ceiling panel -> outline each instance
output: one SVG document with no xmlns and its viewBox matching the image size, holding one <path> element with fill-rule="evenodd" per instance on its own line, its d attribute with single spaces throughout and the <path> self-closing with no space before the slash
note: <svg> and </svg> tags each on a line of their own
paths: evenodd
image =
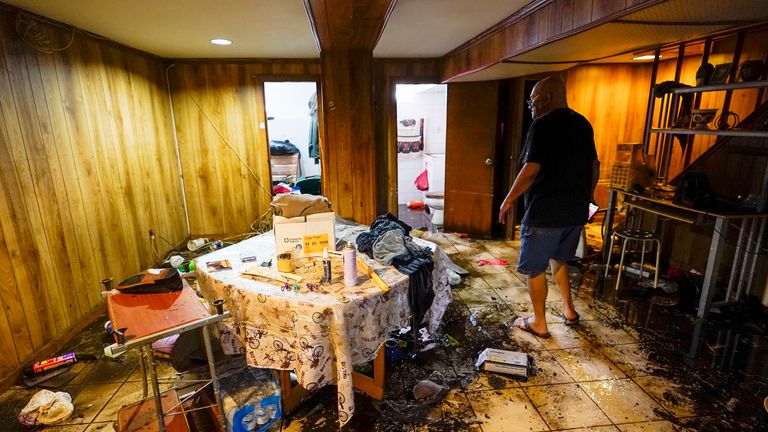
<svg viewBox="0 0 768 432">
<path fill-rule="evenodd" d="M 685 22 L 689 23 L 738 20 L 760 21 L 768 18 L 768 1 L 764 0 L 673 0 L 645 9 L 641 10 L 623 18 L 625 20 Z"/>
<path fill-rule="evenodd" d="M 390 17 L 378 44 L 374 50 L 374 56 L 382 58 L 411 57 L 440 57 L 513 14 L 532 0 L 399 0 Z"/>
<path fill-rule="evenodd" d="M 77 27 L 137 49 L 163 57 L 174 58 L 315 58 L 319 56 L 302 0 L 228 0 L 224 1 L 192 0 L 1 0 L 6 3 Z M 216 46 L 209 43 L 210 39 L 218 37 L 230 39 L 235 43 L 228 46 Z"/>
</svg>

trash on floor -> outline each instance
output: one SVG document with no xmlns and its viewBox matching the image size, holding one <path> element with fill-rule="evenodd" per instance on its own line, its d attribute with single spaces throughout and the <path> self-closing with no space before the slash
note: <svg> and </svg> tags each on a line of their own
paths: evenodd
<svg viewBox="0 0 768 432">
<path fill-rule="evenodd" d="M 420 381 L 413 387 L 413 395 L 416 401 L 423 403 L 433 403 L 442 399 L 448 392 L 450 388 L 440 384 L 438 384 L 428 379 Z"/>
<path fill-rule="evenodd" d="M 391 400 L 373 401 L 373 406 L 383 415 L 390 419 L 411 424 L 431 424 L 442 420 L 445 414 L 439 404 L 450 389 L 459 384 L 454 380 L 447 380 L 439 371 L 434 371 L 429 377 L 416 383 L 413 389 L 414 400 L 403 400 L 397 401 Z"/>
<path fill-rule="evenodd" d="M 49 371 L 40 373 L 33 376 L 23 377 L 22 382 L 26 387 L 30 388 L 38 385 L 67 372 L 71 369 L 68 365 L 67 367 L 63 367 Z"/>
<path fill-rule="evenodd" d="M 504 259 L 481 259 L 477 262 L 480 266 L 487 265 L 507 265 L 508 261 Z"/>
<path fill-rule="evenodd" d="M 156 341 L 151 344 L 152 351 L 155 358 L 170 359 L 173 349 L 174 345 L 179 337 L 179 335 L 175 334 L 167 337 Z"/>
<path fill-rule="evenodd" d="M 65 420 L 71 416 L 74 410 L 70 395 L 65 392 L 54 392 L 47 390 L 41 390 L 32 397 L 26 406 L 22 409 L 17 418 L 18 422 L 24 426 L 30 427 L 42 424 L 49 425 Z"/>
<path fill-rule="evenodd" d="M 35 363 L 23 369 L 23 374 L 29 377 L 46 372 L 69 365 L 73 364 L 81 360 L 93 360 L 96 358 L 91 355 L 81 355 L 78 357 L 74 352 L 70 352 L 61 356 L 55 357 Z"/>
<path fill-rule="evenodd" d="M 527 353 L 487 348 L 479 354 L 475 367 L 487 371 L 508 374 L 527 378 L 529 374 L 529 358 Z"/>
</svg>

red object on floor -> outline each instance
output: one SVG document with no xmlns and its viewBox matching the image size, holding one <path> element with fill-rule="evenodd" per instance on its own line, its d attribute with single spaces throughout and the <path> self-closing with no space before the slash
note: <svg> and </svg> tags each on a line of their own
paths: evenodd
<svg viewBox="0 0 768 432">
<path fill-rule="evenodd" d="M 468 238 L 469 236 L 469 234 L 467 233 L 456 233 L 457 237 L 462 238 Z"/>
<path fill-rule="evenodd" d="M 509 261 L 502 259 L 482 259 L 478 261 L 479 265 L 507 265 Z"/>
<path fill-rule="evenodd" d="M 409 201 L 407 205 L 409 209 L 423 208 L 425 204 L 424 203 L 423 201 Z"/>
</svg>

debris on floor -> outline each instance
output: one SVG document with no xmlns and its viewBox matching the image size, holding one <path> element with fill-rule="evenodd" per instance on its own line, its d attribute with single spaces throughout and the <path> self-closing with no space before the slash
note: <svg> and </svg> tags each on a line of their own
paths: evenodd
<svg viewBox="0 0 768 432">
<path fill-rule="evenodd" d="M 530 360 L 528 354 L 521 352 L 487 348 L 481 352 L 475 365 L 476 368 L 490 372 L 495 372 L 528 378 L 529 372 L 529 366 Z"/>
<path fill-rule="evenodd" d="M 504 265 L 502 266 L 508 265 L 508 261 L 504 259 L 482 259 L 478 260 L 478 265 L 482 266 L 487 265 Z"/>
<path fill-rule="evenodd" d="M 41 390 L 33 396 L 26 406 L 22 409 L 17 418 L 18 422 L 22 425 L 27 427 L 31 427 L 39 425 L 50 425 L 55 424 L 67 419 L 72 415 L 74 408 L 70 395 L 65 392 L 54 392 L 47 390 Z"/>
</svg>

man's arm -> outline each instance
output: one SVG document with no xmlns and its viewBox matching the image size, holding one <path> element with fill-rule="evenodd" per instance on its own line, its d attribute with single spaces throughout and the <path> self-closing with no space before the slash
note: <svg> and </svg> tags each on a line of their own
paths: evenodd
<svg viewBox="0 0 768 432">
<path fill-rule="evenodd" d="M 500 223 L 505 224 L 506 222 L 506 216 L 514 202 L 527 190 L 532 186 L 540 169 L 540 164 L 533 162 L 527 162 L 523 167 L 516 178 L 510 190 L 501 205 L 498 219 Z"/>
<path fill-rule="evenodd" d="M 597 184 L 599 180 L 600 172 L 600 162 L 598 159 L 594 159 L 592 167 L 592 175 L 591 192 L 590 196 L 591 198 L 591 202 L 596 203 L 595 199 L 594 194 Z"/>
</svg>

